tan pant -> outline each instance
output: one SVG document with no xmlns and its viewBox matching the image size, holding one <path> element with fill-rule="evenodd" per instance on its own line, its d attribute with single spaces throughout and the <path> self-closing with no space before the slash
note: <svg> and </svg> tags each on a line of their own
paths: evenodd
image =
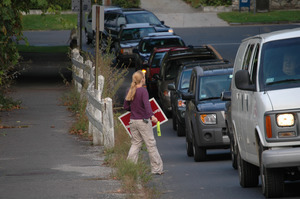
<svg viewBox="0 0 300 199">
<path fill-rule="evenodd" d="M 137 164 L 140 149 L 141 149 L 144 140 L 148 151 L 151 165 L 151 172 L 154 173 L 158 173 L 163 171 L 163 163 L 156 146 L 156 141 L 154 137 L 151 121 L 149 119 L 147 124 L 142 120 L 131 120 L 130 123 L 130 129 L 132 136 L 131 142 L 131 146 L 127 159 L 132 161 Z"/>
</svg>

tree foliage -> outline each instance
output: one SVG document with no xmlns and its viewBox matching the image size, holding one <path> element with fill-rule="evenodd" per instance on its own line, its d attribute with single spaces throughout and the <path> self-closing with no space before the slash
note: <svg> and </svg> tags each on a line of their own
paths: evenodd
<svg viewBox="0 0 300 199">
<path fill-rule="evenodd" d="M 22 30 L 22 26 L 21 19 L 22 21 L 22 16 L 21 12 L 28 12 L 30 7 L 29 7 L 31 2 L 35 2 L 41 4 L 45 3 L 47 0 L 2 0 L 0 3 L 0 63 L 0 86 L 1 90 L 7 86 L 7 84 L 11 77 L 11 73 L 13 70 L 15 65 L 18 63 L 19 55 L 17 50 L 16 41 L 23 40 L 27 40 L 23 37 Z"/>
</svg>

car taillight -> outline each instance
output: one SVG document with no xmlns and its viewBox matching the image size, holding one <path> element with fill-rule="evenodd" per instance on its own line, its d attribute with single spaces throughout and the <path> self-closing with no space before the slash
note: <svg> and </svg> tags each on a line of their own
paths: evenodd
<svg viewBox="0 0 300 199">
<path fill-rule="evenodd" d="M 178 102 L 178 107 L 186 107 L 186 101 L 181 99 L 179 99 Z"/>
<path fill-rule="evenodd" d="M 164 96 L 169 97 L 170 97 L 170 91 L 168 90 L 166 90 L 163 92 Z"/>
</svg>

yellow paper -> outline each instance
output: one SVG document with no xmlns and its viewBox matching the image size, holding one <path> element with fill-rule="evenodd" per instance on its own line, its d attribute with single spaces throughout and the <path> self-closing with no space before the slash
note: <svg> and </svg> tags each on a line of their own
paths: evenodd
<svg viewBox="0 0 300 199">
<path fill-rule="evenodd" d="M 161 136 L 160 123 L 158 120 L 157 125 L 157 135 L 160 136 Z"/>
</svg>

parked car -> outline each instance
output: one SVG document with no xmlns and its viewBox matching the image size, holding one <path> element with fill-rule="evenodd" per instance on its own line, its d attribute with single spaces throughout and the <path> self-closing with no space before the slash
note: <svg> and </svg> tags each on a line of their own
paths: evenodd
<svg viewBox="0 0 300 199">
<path fill-rule="evenodd" d="M 148 63 L 144 64 L 143 67 L 143 68 L 146 72 L 145 76 L 146 78 L 146 83 L 149 94 L 150 95 L 157 98 L 157 80 L 153 78 L 154 73 L 155 74 L 159 74 L 161 63 L 162 59 L 166 52 L 170 51 L 183 50 L 189 48 L 187 47 L 165 47 L 163 48 L 154 48 L 151 53 L 150 56 Z"/>
<path fill-rule="evenodd" d="M 194 160 L 197 162 L 206 160 L 206 153 L 207 149 L 225 148 L 229 148 L 230 145 L 229 138 L 226 133 L 226 128 L 224 114 L 225 106 L 225 102 L 220 99 L 220 96 L 223 91 L 229 90 L 232 77 L 232 72 L 233 70 L 231 65 L 224 66 L 220 65 L 215 67 L 205 66 L 200 67 L 198 66 L 193 69 L 190 80 L 188 93 L 182 93 L 182 99 L 187 100 L 186 105 L 185 121 L 186 127 L 186 133 L 187 155 L 190 156 L 194 155 Z"/>
<path fill-rule="evenodd" d="M 300 180 L 300 132 L 299 128 L 300 124 L 299 118 L 300 112 L 300 106 L 299 102 L 300 94 L 300 62 L 299 58 L 300 46 L 300 28 L 279 31 L 263 34 L 248 38 L 242 41 L 237 53 L 234 65 L 233 80 L 231 86 L 231 115 L 233 126 L 233 133 L 236 145 L 235 148 L 237 155 L 238 170 L 240 183 L 241 187 L 253 187 L 258 185 L 260 174 L 262 185 L 262 192 L 267 198 L 284 196 L 284 181 Z"/>
<path fill-rule="evenodd" d="M 161 21 L 151 12 L 147 10 L 138 8 L 123 8 L 121 9 L 111 9 L 106 12 L 105 13 L 105 19 L 104 23 L 105 31 L 103 32 L 106 37 L 111 36 L 113 40 L 114 39 L 116 38 L 120 30 L 120 25 L 125 24 L 144 23 L 148 23 L 154 27 L 155 27 L 156 31 L 159 32 L 169 32 L 173 33 L 173 29 L 168 26 L 165 25 L 163 21 Z"/>
<path fill-rule="evenodd" d="M 186 101 L 182 99 L 182 94 L 188 92 L 190 79 L 193 68 L 199 66 L 204 66 L 208 67 L 209 66 L 213 67 L 217 66 L 221 66 L 227 67 L 229 64 L 232 68 L 232 64 L 230 62 L 222 60 L 218 61 L 211 60 L 207 61 L 205 60 L 203 61 L 188 63 L 184 65 L 180 68 L 177 76 L 174 83 L 168 84 L 168 90 L 170 90 L 170 94 L 172 110 L 172 119 L 173 129 L 177 131 L 177 135 L 180 136 L 185 136 L 186 134 L 185 116 L 186 106 Z"/>
<path fill-rule="evenodd" d="M 136 54 L 136 70 L 138 70 L 142 69 L 143 65 L 147 64 L 151 53 L 154 48 L 171 47 L 185 47 L 185 44 L 181 37 L 172 33 L 152 33 L 140 40 L 138 47 L 132 51 Z"/>
<path fill-rule="evenodd" d="M 223 91 L 221 95 L 221 100 L 224 101 L 225 101 L 225 121 L 227 133 L 226 133 L 228 136 L 230 140 L 230 150 L 232 163 L 232 167 L 235 169 L 237 169 L 237 156 L 235 148 L 236 145 L 233 133 L 233 127 L 231 115 L 231 91 Z"/>
<path fill-rule="evenodd" d="M 161 21 L 151 12 L 147 10 L 138 8 L 124 8 L 109 6 L 104 8 L 104 31 L 100 33 L 102 42 L 103 40 L 103 45 L 107 45 L 107 39 L 111 39 L 113 44 L 117 37 L 121 28 L 121 25 L 127 24 L 144 23 L 148 23 L 155 28 L 157 32 L 169 32 L 173 33 L 173 29 L 165 25 L 163 21 Z M 92 12 L 90 12 L 87 18 L 86 31 L 89 36 L 87 41 L 92 42 L 95 37 L 95 32 L 91 29 L 92 19 Z"/>
<path fill-rule="evenodd" d="M 121 29 L 115 42 L 112 51 L 116 53 L 116 57 L 120 65 L 124 63 L 127 65 L 129 64 L 134 65 L 135 61 L 135 57 L 133 53 L 133 49 L 136 48 L 136 47 L 141 39 L 146 36 L 150 33 L 154 33 L 155 32 L 155 28 L 149 24 L 147 23 L 140 23 L 136 24 L 128 24 L 121 26 Z"/>
<path fill-rule="evenodd" d="M 96 38 L 96 34 L 95 30 L 92 29 L 92 11 L 90 11 L 86 18 L 84 30 L 85 30 L 86 43 L 89 44 L 93 44 L 94 47 L 96 43 L 96 41 L 95 36 Z M 120 7 L 112 6 L 105 6 L 104 9 L 105 14 L 107 11 L 114 10 L 118 10 L 122 9 Z M 102 42 L 104 42 L 102 38 L 100 38 Z"/>
<path fill-rule="evenodd" d="M 223 59 L 216 50 L 211 46 L 201 46 L 197 47 L 191 47 L 185 50 L 169 51 L 164 55 L 161 65 L 160 74 L 152 76 L 157 80 L 157 87 L 158 89 L 157 94 L 163 110 L 168 117 L 170 117 L 172 113 L 172 109 L 170 97 L 170 92 L 168 89 L 168 84 L 173 83 L 176 77 L 181 66 L 192 61 L 215 60 L 215 61 Z"/>
</svg>

